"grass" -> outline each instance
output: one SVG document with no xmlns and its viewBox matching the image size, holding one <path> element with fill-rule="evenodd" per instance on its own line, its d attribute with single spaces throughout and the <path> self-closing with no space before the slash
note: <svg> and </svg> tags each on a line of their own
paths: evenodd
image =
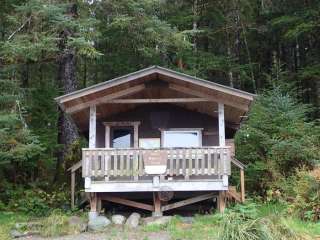
<svg viewBox="0 0 320 240">
<path fill-rule="evenodd" d="M 134 234 L 141 237 L 141 239 L 148 239 L 148 234 L 169 234 L 173 240 L 193 240 L 197 239 L 202 240 L 228 240 L 233 239 L 240 240 L 241 236 L 245 239 L 263 239 L 259 237 L 254 238 L 254 234 L 264 234 L 264 239 L 308 239 L 320 239 L 320 223 L 308 222 L 303 221 L 293 216 L 287 216 L 286 211 L 286 206 L 281 204 L 261 204 L 254 207 L 255 211 L 250 212 L 250 207 L 244 206 L 237 206 L 223 215 L 219 214 L 203 215 L 196 215 L 191 224 L 184 222 L 182 217 L 176 216 L 166 225 L 153 225 L 145 226 L 135 231 Z M 68 227 L 67 221 L 68 216 L 60 212 L 55 212 L 48 217 L 40 219 L 43 224 L 41 231 L 43 236 L 56 236 L 73 233 Z M 0 212 L 0 240 L 10 240 L 9 232 L 16 222 L 25 222 L 32 219 L 32 218 L 22 214 L 10 212 Z M 111 240 L 120 239 L 125 239 L 133 233 L 122 228 L 110 227 L 106 238 Z M 244 211 L 252 217 L 248 221 L 241 218 Z M 250 235 L 244 235 L 248 232 Z"/>
<path fill-rule="evenodd" d="M 0 212 L 0 239 L 3 240 L 7 240 L 11 239 L 10 235 L 10 231 L 13 226 L 14 228 L 15 223 L 18 222 L 26 222 L 29 218 L 29 217 L 23 214 L 21 214 L 13 212 Z"/>
<path fill-rule="evenodd" d="M 298 218 L 294 216 L 290 216 L 286 215 L 284 219 L 283 218 L 284 223 L 294 231 L 299 234 L 306 237 L 310 237 L 310 239 L 315 239 L 316 237 L 320 238 L 320 222 L 309 222 L 303 221 Z M 285 204 L 274 204 L 270 203 L 272 204 L 264 204 L 259 207 L 259 216 L 264 217 L 277 216 L 281 216 L 285 215 L 287 208 Z"/>
</svg>

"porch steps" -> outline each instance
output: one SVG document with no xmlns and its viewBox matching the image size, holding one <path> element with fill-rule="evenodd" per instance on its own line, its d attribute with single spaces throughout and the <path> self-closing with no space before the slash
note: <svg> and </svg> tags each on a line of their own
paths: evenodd
<svg viewBox="0 0 320 240">
<path fill-rule="evenodd" d="M 241 197 L 241 193 L 237 192 L 237 191 L 235 186 L 229 186 L 229 190 L 226 193 L 226 197 L 228 201 L 234 201 L 240 203 L 242 202 Z"/>
</svg>

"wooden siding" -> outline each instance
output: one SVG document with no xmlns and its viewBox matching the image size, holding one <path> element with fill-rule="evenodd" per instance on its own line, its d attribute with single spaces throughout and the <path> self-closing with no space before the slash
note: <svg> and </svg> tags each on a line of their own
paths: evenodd
<svg viewBox="0 0 320 240">
<path fill-rule="evenodd" d="M 112 117 L 105 119 L 98 120 L 97 125 L 97 147 L 101 148 L 105 147 L 105 129 L 102 122 L 107 121 L 140 121 L 139 130 L 139 138 L 161 138 L 161 133 L 160 129 L 183 128 L 203 128 L 202 135 L 202 142 L 203 146 L 215 146 L 219 145 L 218 120 L 213 117 L 169 104 L 159 104 L 155 105 L 151 104 L 138 107 L 135 110 L 115 115 Z M 228 127 L 226 123 L 226 138 L 232 138 L 235 132 L 235 130 Z"/>
</svg>

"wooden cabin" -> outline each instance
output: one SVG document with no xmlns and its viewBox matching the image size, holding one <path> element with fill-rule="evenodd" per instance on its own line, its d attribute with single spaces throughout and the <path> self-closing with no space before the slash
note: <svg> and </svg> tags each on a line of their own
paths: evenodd
<svg viewBox="0 0 320 240">
<path fill-rule="evenodd" d="M 71 168 L 72 176 L 72 189 L 74 197 L 74 172 L 82 166 L 82 174 L 85 192 L 90 193 L 91 218 L 96 216 L 102 201 L 107 201 L 135 207 L 150 211 L 157 216 L 168 210 L 208 199 L 216 199 L 218 210 L 223 211 L 226 198 L 232 198 L 238 201 L 244 201 L 244 182 L 243 165 L 234 158 L 234 148 L 232 139 L 242 120 L 247 113 L 254 98 L 253 94 L 157 66 L 154 66 L 55 98 L 59 105 L 70 117 L 82 133 L 88 138 L 89 146 L 82 149 L 82 161 Z M 241 194 L 237 193 L 234 187 L 229 186 L 228 180 L 231 173 L 232 163 L 241 170 Z M 142 194 L 153 198 L 153 205 L 122 197 L 121 193 Z M 177 202 L 174 198 L 175 194 L 180 192 L 193 193 L 192 197 Z"/>
</svg>

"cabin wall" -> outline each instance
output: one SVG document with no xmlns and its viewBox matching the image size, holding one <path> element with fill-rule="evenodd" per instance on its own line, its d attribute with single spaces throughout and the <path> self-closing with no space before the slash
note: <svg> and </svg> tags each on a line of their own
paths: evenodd
<svg viewBox="0 0 320 240">
<path fill-rule="evenodd" d="M 111 122 L 122 121 L 140 121 L 139 130 L 139 138 L 161 138 L 161 133 L 159 129 L 178 128 L 203 128 L 202 135 L 202 146 L 215 146 L 219 145 L 218 120 L 208 115 L 199 113 L 194 111 L 187 110 L 181 107 L 170 104 L 144 104 L 131 111 L 126 112 L 115 115 L 106 119 L 97 119 L 97 136 L 96 147 L 105 147 L 105 129 L 103 122 L 113 121 Z M 235 131 L 232 129 L 226 128 L 226 138 L 232 138 Z"/>
</svg>

